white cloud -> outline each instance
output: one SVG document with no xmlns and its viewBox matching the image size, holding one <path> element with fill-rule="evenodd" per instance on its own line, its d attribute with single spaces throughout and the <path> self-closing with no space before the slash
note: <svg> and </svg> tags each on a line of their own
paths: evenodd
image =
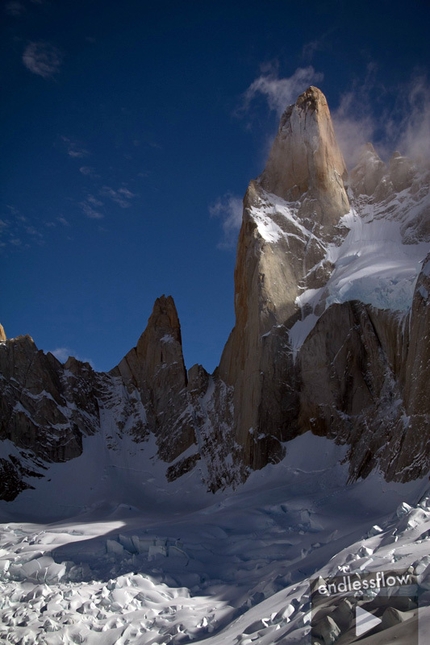
<svg viewBox="0 0 430 645">
<path fill-rule="evenodd" d="M 337 140 L 340 148 L 344 156 L 347 167 L 352 168 L 356 163 L 363 145 L 369 142 L 373 142 L 377 124 L 374 117 L 370 111 L 370 107 L 371 103 L 365 91 L 350 91 L 342 95 L 339 107 L 332 114 L 333 124 Z"/>
<path fill-rule="evenodd" d="M 74 141 L 67 137 L 63 136 L 62 135 L 61 139 L 67 147 L 67 153 L 70 157 L 75 158 L 80 158 L 90 155 L 83 145 L 76 141 Z M 81 168 L 90 168 L 85 166 L 84 166 Z"/>
<path fill-rule="evenodd" d="M 402 101 L 403 106 L 402 117 L 399 129 L 401 133 L 398 139 L 398 148 L 401 153 L 414 158 L 423 158 L 428 160 L 430 157 L 430 87 L 427 80 L 424 76 L 416 76 L 411 81 L 409 85 L 403 90 Z M 396 127 L 394 123 L 394 131 L 396 131 Z"/>
<path fill-rule="evenodd" d="M 430 160 L 430 85 L 426 76 L 415 73 L 409 82 L 391 88 L 377 79 L 378 67 L 374 62 L 370 62 L 367 66 L 364 77 L 353 79 L 348 89 L 341 95 L 338 107 L 331 111 L 336 137 L 345 159 L 347 167 L 351 169 L 357 161 L 363 145 L 368 142 L 373 143 L 379 155 L 387 161 L 396 149 L 403 155 L 416 159 Z M 249 111 L 253 103 L 259 96 L 264 97 L 269 109 L 281 116 L 287 106 L 295 102 L 300 94 L 311 84 L 318 84 L 324 77 L 311 66 L 296 69 L 293 75 L 287 78 L 279 78 L 277 65 L 272 63 L 262 67 L 260 76 L 246 90 L 239 113 Z M 304 53 L 309 57 L 322 46 L 321 41 L 312 41 L 305 46 Z M 271 144 L 271 136 L 266 142 L 264 156 L 265 160 Z"/>
<path fill-rule="evenodd" d="M 312 59 L 316 51 L 320 51 L 323 47 L 322 46 L 322 42 L 319 38 L 309 42 L 304 45 L 302 49 L 302 57 L 308 61 Z"/>
<path fill-rule="evenodd" d="M 25 66 L 33 73 L 41 76 L 46 79 L 54 76 L 60 69 L 62 61 L 62 54 L 58 49 L 49 43 L 40 41 L 40 42 L 30 42 L 24 51 L 22 59 Z"/>
<path fill-rule="evenodd" d="M 59 361 L 63 363 L 67 361 L 67 359 L 71 354 L 72 351 L 65 347 L 60 347 L 53 350 L 50 353 L 54 355 Z"/>
<path fill-rule="evenodd" d="M 116 190 L 108 186 L 103 186 L 100 191 L 100 195 L 107 197 L 117 204 L 122 208 L 130 208 L 131 204 L 129 200 L 137 196 L 127 189 L 128 188 L 123 187 Z"/>
<path fill-rule="evenodd" d="M 87 358 L 80 358 L 73 349 L 65 347 L 59 347 L 49 352 L 52 354 L 62 363 L 65 363 L 69 357 L 73 357 L 77 360 L 89 363 L 94 370 L 94 365 L 92 360 Z"/>
<path fill-rule="evenodd" d="M 25 229 L 28 234 L 34 236 L 42 238 L 44 236 L 33 226 L 27 226 Z"/>
<path fill-rule="evenodd" d="M 8 229 L 10 225 L 10 221 L 2 220 L 0 218 L 0 247 L 3 248 L 6 246 L 6 241 L 3 236 L 8 233 Z"/>
<path fill-rule="evenodd" d="M 118 191 L 118 193 L 129 199 L 130 199 L 136 196 L 135 194 L 134 194 L 126 188 L 120 188 Z"/>
<path fill-rule="evenodd" d="M 79 170 L 84 176 L 95 177 L 96 177 L 95 173 L 94 168 L 87 166 L 81 166 L 79 169 Z"/>
<path fill-rule="evenodd" d="M 373 143 L 381 157 L 388 159 L 395 150 L 413 158 L 430 159 L 430 86 L 426 77 L 415 74 L 409 83 L 400 86 L 389 88 L 377 80 L 378 67 L 373 61 L 367 65 L 364 79 L 353 79 L 350 88 L 341 95 L 338 107 L 331 112 L 336 136 L 348 168 L 352 168 L 357 161 L 363 145 L 368 142 Z M 260 76 L 252 83 L 244 94 L 242 111 L 248 110 L 257 96 L 263 96 L 266 100 L 269 109 L 281 116 L 287 106 L 295 102 L 300 94 L 311 84 L 318 84 L 324 76 L 316 72 L 312 66 L 296 69 L 293 75 L 287 78 L 279 78 L 277 65 L 272 63 L 263 68 Z M 313 41 L 306 46 L 306 51 L 309 56 L 321 46 L 319 41 Z"/>
<path fill-rule="evenodd" d="M 243 204 L 241 198 L 228 193 L 221 198 L 218 198 L 215 203 L 211 204 L 209 207 L 210 217 L 221 217 L 224 236 L 224 240 L 219 244 L 219 248 L 231 248 L 236 244 L 237 234 L 241 226 L 242 218 Z"/>
<path fill-rule="evenodd" d="M 90 193 L 87 197 L 87 202 L 88 202 L 93 206 L 99 207 L 103 206 L 103 202 L 98 199 L 91 194 Z"/>
<path fill-rule="evenodd" d="M 293 75 L 287 78 L 279 78 L 277 66 L 272 64 L 265 67 L 262 74 L 249 86 L 244 95 L 243 109 L 248 110 L 252 101 L 260 94 L 266 98 L 270 110 L 274 111 L 280 116 L 290 104 L 294 103 L 298 96 L 311 85 L 319 83 L 323 80 L 323 74 L 316 72 L 312 66 L 296 69 Z"/>
<path fill-rule="evenodd" d="M 362 145 L 370 141 L 375 144 L 378 154 L 387 160 L 396 149 L 407 157 L 430 159 L 430 87 L 426 78 L 422 76 L 414 76 L 409 83 L 392 88 L 379 87 L 374 78 L 375 67 L 371 66 L 365 79 L 361 84 L 354 82 L 352 89 L 341 97 L 340 105 L 332 114 L 336 136 L 348 166 L 351 168 L 357 161 Z M 378 96 L 383 99 L 384 110 L 377 112 Z"/>
<path fill-rule="evenodd" d="M 93 219 L 102 219 L 104 218 L 104 214 L 94 208 L 93 207 L 90 203 L 88 203 L 89 200 L 85 201 L 79 203 L 80 206 L 82 210 L 88 218 Z"/>
<path fill-rule="evenodd" d="M 9 217 L 0 220 L 0 246 L 3 248 L 11 246 L 17 248 L 28 248 L 34 244 L 40 245 L 45 243 L 44 235 L 39 228 L 42 225 L 36 220 L 30 221 L 27 217 L 23 216 L 15 206 L 11 205 L 6 205 Z"/>
</svg>

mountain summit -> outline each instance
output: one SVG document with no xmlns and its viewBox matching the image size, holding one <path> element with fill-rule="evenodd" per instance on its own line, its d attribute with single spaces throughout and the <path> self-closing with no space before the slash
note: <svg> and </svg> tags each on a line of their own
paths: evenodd
<svg viewBox="0 0 430 645">
<path fill-rule="evenodd" d="M 347 172 L 343 157 L 336 140 L 329 109 L 325 96 L 319 89 L 311 86 L 299 97 L 294 105 L 289 106 L 282 116 L 278 132 L 271 149 L 265 169 L 259 179 L 260 186 L 267 192 L 274 194 L 289 202 L 303 200 L 301 211 L 302 215 L 312 219 L 312 228 L 316 223 L 321 227 L 336 226 L 340 216 L 349 211 L 349 203 L 344 186 Z"/>
<path fill-rule="evenodd" d="M 361 153 L 358 164 L 348 175 L 335 135 L 327 102 L 321 91 L 311 86 L 284 113 L 263 173 L 249 184 L 245 197 L 235 271 L 235 324 L 213 375 L 197 364 L 185 372 L 179 319 L 172 297 L 160 297 L 137 344 L 110 373 L 95 373 L 89 365 L 71 358 L 63 365 L 53 356 L 39 351 L 29 336 L 7 340 L 0 328 L 1 415 L 0 420 L 0 498 L 12 500 L 28 487 L 38 487 L 52 464 L 87 455 L 92 436 L 103 448 L 99 456 L 108 471 L 133 481 L 137 496 L 145 492 L 147 484 L 138 475 L 149 460 L 166 483 L 187 475 L 197 478 L 211 492 L 243 482 L 251 471 L 282 460 L 290 440 L 309 431 L 349 446 L 350 479 L 364 477 L 378 466 L 388 480 L 406 481 L 423 476 L 429 470 L 430 398 L 427 385 L 430 360 L 429 310 L 430 295 L 430 173 L 396 152 L 386 165 L 369 143 Z M 97 501 L 97 491 L 88 494 L 91 502 Z"/>
</svg>

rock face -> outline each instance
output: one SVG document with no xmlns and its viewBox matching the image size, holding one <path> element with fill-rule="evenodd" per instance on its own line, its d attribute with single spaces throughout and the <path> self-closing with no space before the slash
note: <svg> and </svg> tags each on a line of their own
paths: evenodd
<svg viewBox="0 0 430 645">
<path fill-rule="evenodd" d="M 187 407 L 187 376 L 183 357 L 180 324 L 173 298 L 164 296 L 156 300 L 146 329 L 141 336 L 136 346 L 124 358 L 111 374 L 121 376 L 127 385 L 137 387 L 145 409 L 149 426 L 154 428 L 159 442 L 160 456 L 169 463 L 197 441 L 191 419 L 185 420 L 181 415 Z"/>
<path fill-rule="evenodd" d="M 244 200 L 244 211 L 235 272 L 235 302 L 236 324 L 221 359 L 219 374 L 224 381 L 234 387 L 236 438 L 244 446 L 247 462 L 253 468 L 260 468 L 267 459 L 263 454 L 269 442 L 274 460 L 283 455 L 279 442 L 295 433 L 298 400 L 297 391 L 298 382 L 292 362 L 288 339 L 282 334 L 267 336 L 279 324 L 289 329 L 298 313 L 297 297 L 306 286 L 314 288 L 323 284 L 330 272 L 330 264 L 324 261 L 326 249 L 324 240 L 341 238 L 339 220 L 350 208 L 343 181 L 346 175 L 345 163 L 336 142 L 327 102 L 320 90 L 311 86 L 284 114 L 265 169 L 257 181 L 251 182 Z"/>
<path fill-rule="evenodd" d="M 68 461 L 82 453 L 82 437 L 97 430 L 97 414 L 96 383 L 91 368 L 72 359 L 63 367 L 53 355 L 38 351 L 30 336 L 22 336 L 0 343 L 0 372 L 2 376 L 2 389 L 0 401 L 0 438 L 6 451 L 0 460 L 4 498 L 9 499 L 28 485 L 22 481 L 22 476 L 29 473 L 38 474 L 44 463 Z"/>
<path fill-rule="evenodd" d="M 87 438 L 102 431 L 108 450 L 116 449 L 122 436 L 145 450 L 152 442 L 169 483 L 196 469 L 209 491 L 244 482 L 250 471 L 281 460 L 288 441 L 308 430 L 349 446 L 350 479 L 364 477 L 376 466 L 390 479 L 405 481 L 425 475 L 430 467 L 430 397 L 428 389 L 430 366 L 430 172 L 395 152 L 386 165 L 368 143 L 349 175 L 337 144 L 326 99 L 318 89 L 310 87 L 285 111 L 262 176 L 251 182 L 245 196 L 235 272 L 235 324 L 213 376 L 196 364 L 187 373 L 183 358 L 180 323 L 172 297 L 157 298 L 146 328 L 133 349 L 109 374 L 95 373 L 89 365 L 70 358 L 64 366 L 53 356 L 39 351 L 29 336 L 8 340 L 0 325 L 0 498 L 11 500 L 28 486 L 35 486 L 51 463 L 77 458 L 85 448 Z"/>
<path fill-rule="evenodd" d="M 286 110 L 281 118 L 279 130 L 272 147 L 266 167 L 260 178 L 260 184 L 265 191 L 279 196 L 288 202 L 302 201 L 299 213 L 307 228 L 321 227 L 329 231 L 338 224 L 339 217 L 349 211 L 349 203 L 344 187 L 347 171 L 343 157 L 337 144 L 326 98 L 318 88 L 311 87 L 298 98 L 297 102 Z"/>
</svg>

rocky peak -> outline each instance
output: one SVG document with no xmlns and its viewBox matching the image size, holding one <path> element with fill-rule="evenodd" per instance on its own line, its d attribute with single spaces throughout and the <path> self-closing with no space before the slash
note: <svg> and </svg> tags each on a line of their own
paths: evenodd
<svg viewBox="0 0 430 645">
<path fill-rule="evenodd" d="M 7 339 L 6 334 L 3 326 L 0 323 L 0 342 L 8 340 Z"/>
<path fill-rule="evenodd" d="M 195 442 L 194 429 L 188 420 L 178 419 L 187 405 L 187 376 L 183 356 L 180 323 L 173 297 L 164 295 L 156 300 L 146 328 L 140 337 L 136 347 L 131 350 L 111 373 L 113 375 L 120 375 L 128 386 L 137 386 L 143 404 L 146 410 L 149 425 L 154 427 L 159 447 L 159 454 L 163 460 L 170 461 Z"/>
<path fill-rule="evenodd" d="M 151 378 L 162 365 L 171 365 L 176 364 L 182 375 L 181 380 L 181 387 L 186 386 L 186 375 L 182 350 L 181 328 L 175 304 L 172 297 L 163 295 L 155 301 L 153 309 L 146 328 L 139 339 L 136 349 L 138 357 L 147 372 L 147 378 Z"/>
<path fill-rule="evenodd" d="M 296 300 L 304 284 L 316 288 L 327 279 L 324 261 L 326 250 L 323 240 L 331 243 L 339 237 L 338 221 L 350 209 L 343 182 L 346 172 L 344 160 L 336 142 L 327 101 L 319 89 L 310 86 L 284 113 L 264 171 L 256 181 L 251 182 L 245 196 L 242 225 L 239 237 L 235 273 L 235 304 L 236 324 L 223 353 L 219 369 L 220 378 L 234 389 L 235 429 L 237 442 L 244 447 L 246 458 L 253 467 L 259 467 L 264 460 L 260 458 L 270 438 L 272 454 L 278 453 L 273 446 L 274 438 L 283 435 L 285 421 L 278 412 L 283 405 L 289 409 L 295 404 L 291 382 L 288 392 L 277 386 L 288 381 L 285 372 L 290 372 L 288 343 L 274 330 L 292 325 L 298 312 Z"/>
<path fill-rule="evenodd" d="M 163 380 L 167 380 L 167 374 L 171 372 L 175 373 L 175 389 L 181 389 L 186 386 L 187 380 L 182 350 L 181 332 L 179 319 L 173 297 L 163 295 L 155 301 L 153 309 L 146 328 L 138 340 L 137 346 L 130 351 L 117 367 L 121 375 L 127 379 L 131 378 L 142 392 L 146 390 L 149 383 L 153 382 L 155 378 L 160 379 L 160 371 L 163 371 Z"/>
<path fill-rule="evenodd" d="M 349 204 L 343 183 L 347 173 L 344 159 L 336 141 L 330 113 L 326 99 L 320 90 L 311 86 L 299 97 L 294 105 L 289 106 L 282 116 L 278 132 L 271 149 L 266 167 L 259 179 L 259 183 L 267 192 L 276 194 L 287 201 L 302 201 L 301 215 L 310 231 L 315 224 L 329 228 L 337 224 L 340 217 L 349 210 Z"/>
</svg>

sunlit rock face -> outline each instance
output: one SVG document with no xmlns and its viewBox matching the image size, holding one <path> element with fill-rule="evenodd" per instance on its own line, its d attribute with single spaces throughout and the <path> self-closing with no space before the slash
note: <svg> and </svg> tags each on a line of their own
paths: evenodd
<svg viewBox="0 0 430 645">
<path fill-rule="evenodd" d="M 235 275 L 235 301 L 236 323 L 223 354 L 219 370 L 220 377 L 234 388 L 234 430 L 250 467 L 258 468 L 281 457 L 287 440 L 308 430 L 350 445 L 351 479 L 366 475 L 377 465 L 393 480 L 420 476 L 428 467 L 426 417 L 430 404 L 425 382 L 428 334 L 422 300 L 427 291 L 420 264 L 426 254 L 430 221 L 429 173 L 396 152 L 386 165 L 368 143 L 349 177 L 335 138 L 327 103 L 320 90 L 310 87 L 284 114 L 264 172 L 249 187 L 244 200 L 243 222 L 239 237 Z M 409 470 L 416 451 L 421 456 Z M 420 293 L 413 289 L 417 275 Z M 424 406 L 414 413 L 411 405 Z"/>
<path fill-rule="evenodd" d="M 323 285 L 332 268 L 326 257 L 327 241 L 337 244 L 343 238 L 339 223 L 350 207 L 343 181 L 346 177 L 346 167 L 335 138 L 327 101 L 320 90 L 311 86 L 284 113 L 264 171 L 258 179 L 250 184 L 244 200 L 243 222 L 239 237 L 235 275 L 235 302 L 236 324 L 222 356 L 219 372 L 221 378 L 234 387 L 235 415 L 235 431 L 238 442 L 243 445 L 250 465 L 259 469 L 267 460 L 269 455 L 276 460 L 283 454 L 280 442 L 296 432 L 298 412 L 298 373 L 294 366 L 286 333 L 271 334 L 277 326 L 289 328 L 299 313 L 296 299 L 305 287 L 317 288 Z"/>
<path fill-rule="evenodd" d="M 274 142 L 265 168 L 259 180 L 263 190 L 277 195 L 289 202 L 300 200 L 299 215 L 307 228 L 316 229 L 317 234 L 325 235 L 338 225 L 339 217 L 349 211 L 349 203 L 344 186 L 347 172 L 344 160 L 336 140 L 327 100 L 320 90 L 311 86 L 284 113 L 281 119 L 279 130 Z"/>
<path fill-rule="evenodd" d="M 370 143 L 365 146 L 349 176 L 336 140 L 327 102 L 320 90 L 311 86 L 284 113 L 265 168 L 258 178 L 251 181 L 245 196 L 235 271 L 235 324 L 214 374 L 210 375 L 198 364 L 185 371 L 179 317 L 172 296 L 157 298 L 147 326 L 135 346 L 110 373 L 97 373 L 87 364 L 70 357 L 65 364 L 38 350 L 30 336 L 8 339 L 0 327 L 0 498 L 11 500 L 28 486 L 36 486 L 49 463 L 70 460 L 83 454 L 87 438 L 101 433 L 107 451 L 142 451 L 161 468 L 167 483 L 194 473 L 211 492 L 243 482 L 252 470 L 280 461 L 288 448 L 288 441 L 308 431 L 347 445 L 351 480 L 366 476 L 378 467 L 387 479 L 405 481 L 423 476 L 429 469 L 430 369 L 429 269 L 430 219 L 430 170 L 396 153 L 385 163 Z"/>
</svg>

